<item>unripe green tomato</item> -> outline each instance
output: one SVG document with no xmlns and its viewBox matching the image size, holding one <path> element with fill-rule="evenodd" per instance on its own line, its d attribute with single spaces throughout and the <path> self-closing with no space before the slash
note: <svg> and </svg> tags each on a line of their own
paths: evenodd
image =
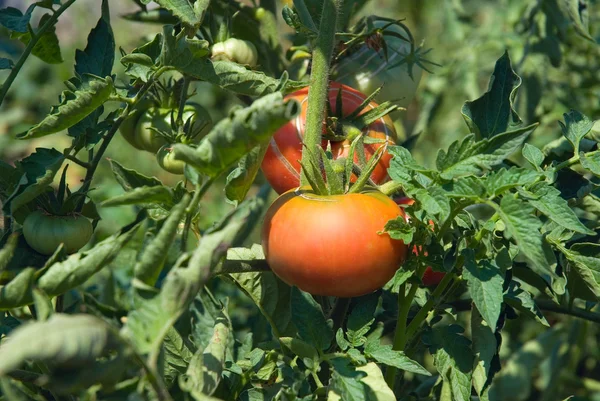
<svg viewBox="0 0 600 401">
<path fill-rule="evenodd" d="M 171 173 L 180 175 L 184 173 L 184 168 L 185 164 L 183 161 L 174 159 L 171 144 L 167 144 L 160 148 L 156 155 L 157 161 L 160 167 L 166 171 Z"/>
<path fill-rule="evenodd" d="M 221 60 L 232 61 L 241 64 L 250 66 L 252 68 L 256 67 L 258 60 L 258 53 L 256 47 L 251 42 L 234 38 L 230 38 L 226 40 L 227 41 L 215 43 L 212 48 L 212 60 Z"/>
<path fill-rule="evenodd" d="M 79 215 L 57 216 L 47 214 L 39 210 L 37 210 L 27 216 L 23 224 L 23 235 L 28 245 L 36 251 L 47 256 L 53 254 L 59 245 L 63 242 L 65 251 L 70 254 L 76 252 L 88 243 L 93 233 L 93 228 L 91 222 L 86 217 Z"/>
<path fill-rule="evenodd" d="M 127 118 L 120 124 L 119 130 L 126 141 L 130 144 L 137 149 L 141 150 L 145 150 L 137 140 L 136 131 L 136 126 L 138 122 L 142 116 L 144 112 L 142 111 L 136 111 L 129 114 Z"/>
<path fill-rule="evenodd" d="M 416 64 L 412 66 L 413 80 L 409 75 L 407 63 L 390 68 L 400 62 L 403 56 L 408 55 L 411 49 L 409 43 L 391 35 L 384 35 L 388 50 L 388 58 L 386 62 L 384 49 L 377 51 L 364 44 L 355 52 L 341 60 L 332 70 L 332 77 L 336 81 L 356 89 L 364 94 L 369 95 L 383 85 L 381 90 L 375 99 L 380 103 L 387 101 L 393 102 L 401 107 L 407 107 L 413 99 L 422 75 L 422 69 Z M 405 36 L 407 35 L 402 29 L 395 25 L 391 25 L 385 30 L 393 31 Z M 388 22 L 376 20 L 372 22 L 376 28 L 383 28 Z"/>
<path fill-rule="evenodd" d="M 136 125 L 135 138 L 140 146 L 145 150 L 152 153 L 156 153 L 164 145 L 168 143 L 166 139 L 150 127 L 163 132 L 172 132 L 172 120 L 177 118 L 177 110 L 165 108 L 161 108 L 151 107 L 139 118 Z M 192 134 L 196 141 L 209 131 L 212 127 L 212 121 L 210 116 L 206 110 L 198 104 L 194 103 L 189 103 L 184 106 L 183 119 L 184 124 L 192 116 Z"/>
</svg>

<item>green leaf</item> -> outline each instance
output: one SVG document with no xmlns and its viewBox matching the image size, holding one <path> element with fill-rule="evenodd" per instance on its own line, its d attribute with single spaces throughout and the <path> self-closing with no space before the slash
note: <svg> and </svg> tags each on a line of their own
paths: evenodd
<svg viewBox="0 0 600 401">
<path fill-rule="evenodd" d="M 145 44 L 135 49 L 129 54 L 122 57 L 120 61 L 126 68 L 125 72 L 130 76 L 141 81 L 146 82 L 154 70 L 154 65 L 158 59 L 161 53 L 163 38 L 162 34 L 157 34 L 152 41 Z"/>
<path fill-rule="evenodd" d="M 164 66 L 176 65 L 181 66 L 195 62 L 199 62 L 206 59 L 210 52 L 208 41 L 194 38 L 190 38 L 185 35 L 183 30 L 176 34 L 173 25 L 167 25 L 163 27 L 162 46 L 159 63 Z"/>
<path fill-rule="evenodd" d="M 54 315 L 54 307 L 51 300 L 42 290 L 38 288 L 34 288 L 32 292 L 34 303 L 38 321 L 44 321 L 48 320 L 50 316 Z"/>
<path fill-rule="evenodd" d="M 3 206 L 5 213 L 9 214 L 13 214 L 28 203 L 47 190 L 52 183 L 56 174 L 60 168 L 64 160 L 63 154 L 54 149 L 36 148 L 36 152 L 20 161 L 19 166 L 24 173 L 14 191 L 6 201 Z"/>
<path fill-rule="evenodd" d="M 494 365 L 494 359 L 498 357 L 499 345 L 495 335 L 495 330 L 489 326 L 476 309 L 473 309 L 471 316 L 472 337 L 475 362 L 472 379 L 475 390 L 481 399 L 486 399 L 491 380 L 499 367 Z"/>
<path fill-rule="evenodd" d="M 473 356 L 471 348 L 471 342 L 461 334 L 465 330 L 458 325 L 440 326 L 438 325 L 428 330 L 423 336 L 423 340 L 428 346 L 430 353 L 433 355 L 434 363 L 444 382 L 449 385 L 453 399 L 457 401 L 471 401 L 471 386 L 473 363 Z"/>
<path fill-rule="evenodd" d="M 544 159 L 544 155 L 541 150 L 534 146 L 527 143 L 525 143 L 522 152 L 523 157 L 534 167 L 536 168 L 540 167 Z"/>
<path fill-rule="evenodd" d="M 115 55 L 115 42 L 108 13 L 108 4 L 107 0 L 103 0 L 102 6 L 103 14 L 95 26 L 88 35 L 86 48 L 82 51 L 77 49 L 75 55 L 75 71 L 80 79 L 85 80 L 87 73 L 99 77 L 104 77 L 111 76 Z"/>
<path fill-rule="evenodd" d="M 595 232 L 584 226 L 566 200 L 562 198 L 559 190 L 545 183 L 540 182 L 529 189 L 536 195 L 536 199 L 530 199 L 529 203 L 542 213 L 559 225 L 573 231 L 584 234 L 591 235 L 595 235 Z"/>
<path fill-rule="evenodd" d="M 393 350 L 391 345 L 382 345 L 377 341 L 367 342 L 365 349 L 365 356 L 385 365 L 394 367 L 401 370 L 427 376 L 431 376 L 431 373 L 426 370 L 425 368 L 415 361 L 406 356 L 404 352 Z"/>
<path fill-rule="evenodd" d="M 361 297 L 357 300 L 358 302 L 353 308 L 348 317 L 347 326 L 347 332 L 346 332 L 348 339 L 353 346 L 357 347 L 364 344 L 366 340 L 366 336 L 375 320 L 374 318 L 379 299 L 379 295 L 375 293 Z"/>
<path fill-rule="evenodd" d="M 59 64 L 63 62 L 60 48 L 58 38 L 56 34 L 56 26 L 54 24 L 44 32 L 33 47 L 32 54 L 34 55 L 43 61 L 50 64 Z M 26 45 L 28 45 L 31 40 L 33 34 L 31 28 L 26 33 L 15 35 L 20 41 Z M 42 26 L 51 18 L 50 14 L 44 14 L 40 20 L 38 28 Z"/>
<path fill-rule="evenodd" d="M 61 104 L 53 109 L 51 113 L 38 124 L 25 133 L 16 136 L 21 139 L 27 139 L 40 137 L 62 131 L 78 123 L 107 101 L 114 91 L 114 85 L 110 76 L 103 79 L 99 78 L 90 79 L 89 82 L 76 90 L 74 92 L 67 90 L 62 93 L 62 100 Z"/>
<path fill-rule="evenodd" d="M 134 170 L 126 168 L 115 160 L 109 159 L 109 161 L 111 168 L 116 180 L 124 190 L 128 192 L 139 187 L 150 187 L 161 186 L 163 183 L 154 177 L 147 177 Z"/>
<path fill-rule="evenodd" d="M 473 135 L 469 135 L 461 142 L 457 141 L 451 144 L 447 151 L 439 150 L 436 160 L 436 165 L 440 173 L 441 179 L 450 180 L 459 177 L 478 174 L 485 170 L 488 170 L 501 163 L 516 151 L 521 148 L 524 142 L 537 126 L 539 124 L 532 124 L 532 125 L 496 135 L 492 138 L 480 140 L 476 142 Z"/>
<path fill-rule="evenodd" d="M 225 311 L 221 311 L 221 314 L 217 317 L 212 338 L 203 353 L 204 369 L 204 377 L 202 390 L 202 394 L 211 395 L 213 394 L 222 378 L 225 364 L 227 340 L 231 331 L 231 323 Z"/>
<path fill-rule="evenodd" d="M 507 304 L 539 322 L 545 326 L 551 327 L 543 314 L 542 310 L 538 307 L 530 293 L 522 289 L 520 283 L 512 280 L 508 289 L 504 295 L 504 300 Z"/>
<path fill-rule="evenodd" d="M 447 196 L 451 197 L 473 199 L 478 199 L 482 198 L 485 194 L 485 188 L 483 182 L 479 177 L 464 177 L 458 180 L 456 180 L 444 185 L 443 188 Z"/>
<path fill-rule="evenodd" d="M 99 271 L 105 266 L 112 262 L 119 254 L 123 248 L 131 239 L 139 227 L 141 219 L 146 215 L 140 214 L 136 220 L 113 235 L 98 243 L 93 247 L 87 251 L 74 254 L 69 256 L 66 260 L 54 263 L 50 266 L 38 280 L 37 285 L 41 289 L 49 296 L 53 297 L 64 293 L 82 284 Z"/>
<path fill-rule="evenodd" d="M 580 141 L 590 132 L 594 124 L 594 122 L 581 113 L 575 110 L 572 110 L 568 113 L 563 114 L 565 120 L 565 124 L 559 121 L 563 134 L 573 147 L 578 154 Z"/>
<path fill-rule="evenodd" d="M 406 221 L 403 215 L 393 220 L 389 220 L 386 224 L 384 228 L 384 232 L 388 234 L 392 239 L 399 240 L 403 241 L 406 244 L 410 244 L 413 239 L 413 235 L 415 231 L 415 228 L 406 222 Z"/>
<path fill-rule="evenodd" d="M 13 257 L 17 247 L 18 241 L 20 234 L 18 233 L 12 233 L 8 238 L 2 249 L 0 249 L 0 273 L 6 268 Z"/>
<path fill-rule="evenodd" d="M 279 338 L 280 343 L 286 347 L 296 355 L 302 358 L 308 358 L 317 361 L 319 357 L 317 349 L 311 345 L 301 340 L 296 338 L 286 337 Z"/>
<path fill-rule="evenodd" d="M 124 194 L 116 196 L 101 203 L 101 206 L 105 207 L 140 204 L 146 205 L 165 204 L 172 204 L 174 195 L 170 187 L 161 185 L 149 187 L 147 186 L 137 187 Z"/>
<path fill-rule="evenodd" d="M 95 362 L 98 357 L 107 356 L 109 351 L 118 349 L 122 346 L 117 332 L 101 319 L 88 315 L 79 314 L 73 315 L 55 314 L 49 320 L 21 325 L 11 333 L 7 342 L 3 342 L 0 348 L 0 376 L 4 376 L 18 368 L 26 361 L 48 362 L 55 366 L 67 365 L 71 367 L 81 367 Z"/>
<path fill-rule="evenodd" d="M 24 15 L 19 9 L 11 7 L 0 9 L 0 25 L 1 25 L 12 31 L 23 33 L 28 33 L 28 25 L 31 18 L 31 15 L 35 7 L 34 3 L 33 5 L 29 6 Z"/>
<path fill-rule="evenodd" d="M 12 59 L 1 57 L 0 58 L 0 70 L 10 70 L 15 67 L 13 66 L 15 65 Z"/>
<path fill-rule="evenodd" d="M 562 252 L 569 261 L 587 287 L 594 295 L 600 299 L 600 245 L 592 243 L 578 243 L 573 245 L 570 249 L 561 249 Z"/>
<path fill-rule="evenodd" d="M 400 286 L 413 276 L 415 272 L 412 270 L 405 270 L 401 268 L 396 271 L 394 276 L 383 288 L 395 294 L 399 293 Z"/>
<path fill-rule="evenodd" d="M 492 173 L 485 177 L 485 181 L 484 182 L 487 193 L 491 196 L 495 197 L 513 188 L 526 186 L 535 182 L 540 177 L 540 173 L 533 170 L 516 167 L 512 167 L 508 169 L 503 168 Z"/>
<path fill-rule="evenodd" d="M 584 0 L 560 0 L 558 3 L 563 12 L 567 14 L 568 18 L 578 34 L 584 38 L 589 40 L 595 42 L 594 38 L 589 34 L 589 10 L 590 4 Z"/>
<path fill-rule="evenodd" d="M 363 366 L 355 367 L 355 374 L 349 367 L 341 371 L 333 370 L 332 385 L 329 390 L 327 401 L 355 400 L 374 401 L 395 401 L 396 397 L 385 381 L 381 370 L 377 364 L 370 362 Z"/>
<path fill-rule="evenodd" d="M 160 274 L 168 257 L 168 252 L 176 237 L 179 224 L 183 218 L 187 207 L 190 201 L 189 195 L 185 195 L 181 202 L 174 206 L 171 210 L 166 220 L 158 233 L 145 248 L 143 254 L 134 267 L 134 277 L 148 285 L 154 285 Z"/>
<path fill-rule="evenodd" d="M 595 151 L 587 153 L 580 152 L 580 158 L 581 166 L 596 176 L 600 176 L 600 151 Z"/>
<path fill-rule="evenodd" d="M 497 60 L 488 90 L 483 96 L 474 101 L 469 101 L 465 103 L 462 109 L 463 116 L 472 133 L 475 133 L 477 138 L 490 138 L 501 133 L 513 130 L 523 123 L 514 108 L 514 101 L 522 80 L 512 69 L 509 55 L 506 51 L 503 56 Z"/>
<path fill-rule="evenodd" d="M 239 160 L 238 165 L 227 177 L 225 189 L 225 192 L 227 200 L 235 205 L 244 200 L 256 177 L 260 169 L 263 158 L 269 146 L 268 142 L 258 146 L 257 146 Z"/>
<path fill-rule="evenodd" d="M 310 294 L 302 291 L 296 287 L 293 287 L 291 297 L 292 318 L 301 339 L 312 345 L 319 350 L 325 350 L 329 348 L 334 337 L 334 333 L 330 324 L 326 319 L 324 315 L 321 307 L 313 298 Z"/>
<path fill-rule="evenodd" d="M 500 268 L 496 265 L 494 261 L 485 260 L 475 261 L 475 252 L 471 249 L 465 249 L 462 253 L 465 259 L 463 272 L 463 276 L 466 281 L 472 299 L 479 312 L 491 328 L 495 331 L 497 323 L 501 310 L 503 298 L 503 291 L 504 275 Z"/>
<path fill-rule="evenodd" d="M 32 268 L 27 268 L 22 271 L 6 285 L 0 287 L 0 311 L 13 309 L 33 302 L 32 288 L 35 282 L 35 278 L 36 269 Z"/>
<path fill-rule="evenodd" d="M 199 144 L 196 149 L 182 144 L 174 145 L 174 158 L 182 160 L 196 168 L 201 173 L 213 177 L 217 176 L 237 162 L 240 158 L 257 146 L 268 142 L 273 134 L 284 124 L 297 115 L 299 109 L 297 101 L 284 101 L 280 92 L 260 98 L 250 106 L 236 111 L 228 118 L 221 120 Z"/>
<path fill-rule="evenodd" d="M 194 7 L 189 0 L 155 0 L 159 5 L 169 11 L 175 16 L 184 24 L 190 27 L 195 27 L 199 26 L 201 21 L 200 16 L 197 15 L 194 9 Z"/>
<path fill-rule="evenodd" d="M 559 278 L 550 266 L 555 263 L 553 254 L 546 252 L 548 245 L 544 240 L 540 231 L 542 224 L 540 220 L 535 216 L 533 207 L 529 204 L 512 195 L 508 194 L 503 197 L 500 204 L 500 208 L 497 211 L 505 224 L 507 231 L 514 240 L 525 257 L 529 259 L 531 268 L 548 282 L 552 283 Z"/>
</svg>

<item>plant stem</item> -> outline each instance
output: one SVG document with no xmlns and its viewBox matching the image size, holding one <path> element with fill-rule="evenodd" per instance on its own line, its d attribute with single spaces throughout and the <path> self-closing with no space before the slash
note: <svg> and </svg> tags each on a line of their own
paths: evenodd
<svg viewBox="0 0 600 401">
<path fill-rule="evenodd" d="M 187 99 L 187 94 L 190 83 L 190 79 L 186 76 L 183 76 L 183 82 L 181 88 L 181 92 L 179 101 L 179 105 L 177 117 L 176 122 L 178 128 L 182 127 L 183 123 L 183 114 L 185 106 Z"/>
<path fill-rule="evenodd" d="M 311 153 L 317 158 L 315 165 L 320 166 L 321 153 L 313 151 L 320 145 L 322 133 L 322 125 L 325 118 L 325 109 L 328 93 L 329 65 L 332 57 L 335 41 L 335 36 L 339 4 L 339 0 L 325 0 L 323 4 L 321 20 L 316 45 L 313 51 L 312 62 L 312 66 L 304 141 L 306 146 L 312 152 L 303 152 L 302 160 L 306 166 L 310 165 L 309 160 Z M 302 169 L 301 180 L 301 185 L 309 185 L 304 169 Z"/>
<path fill-rule="evenodd" d="M 342 327 L 346 316 L 348 311 L 351 300 L 351 298 L 338 298 L 331 312 L 330 317 L 333 321 L 333 332 L 336 333 L 338 329 Z"/>
<path fill-rule="evenodd" d="M 65 159 L 69 160 L 80 166 L 85 168 L 88 169 L 91 167 L 90 163 L 85 162 L 78 159 L 78 158 L 67 153 L 68 154 L 64 154 Z"/>
<path fill-rule="evenodd" d="M 50 27 L 54 26 L 59 16 L 76 1 L 74 0 L 68 0 L 63 4 L 62 4 L 38 30 L 38 31 L 32 34 L 29 42 L 24 51 L 15 65 L 12 69 L 8 77 L 5 81 L 0 89 L 0 104 L 1 106 L 7 93 L 20 71 L 23 65 L 42 36 Z"/>
<path fill-rule="evenodd" d="M 390 196 L 398 192 L 402 189 L 402 184 L 399 183 L 394 181 L 389 181 L 379 186 L 378 185 L 378 190 L 388 196 Z"/>
</svg>

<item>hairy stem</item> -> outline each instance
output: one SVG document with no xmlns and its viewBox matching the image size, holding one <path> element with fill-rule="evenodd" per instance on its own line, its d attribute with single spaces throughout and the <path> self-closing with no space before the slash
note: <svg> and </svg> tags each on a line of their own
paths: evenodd
<svg viewBox="0 0 600 401">
<path fill-rule="evenodd" d="M 312 66 L 306 124 L 306 128 L 304 140 L 307 147 L 312 151 L 303 153 L 302 159 L 305 165 L 310 165 L 309 160 L 311 153 L 317 158 L 315 165 L 320 166 L 321 153 L 313 151 L 321 144 L 322 126 L 325 116 L 325 108 L 328 95 L 329 65 L 332 57 L 335 41 L 335 33 L 337 22 L 337 17 L 339 6 L 339 0 L 324 0 L 323 5 L 319 33 L 313 53 L 312 60 Z M 304 169 L 303 168 L 301 176 L 301 185 L 309 185 Z"/>
<path fill-rule="evenodd" d="M 0 89 L 0 104 L 1 106 L 9 89 L 19 73 L 26 60 L 29 56 L 39 40 L 48 29 L 55 25 L 59 16 L 76 1 L 74 0 L 68 0 L 63 4 L 62 4 L 38 30 L 37 32 L 33 33 L 29 42 L 24 51 L 15 65 L 12 69 L 8 77 L 5 81 Z"/>
</svg>

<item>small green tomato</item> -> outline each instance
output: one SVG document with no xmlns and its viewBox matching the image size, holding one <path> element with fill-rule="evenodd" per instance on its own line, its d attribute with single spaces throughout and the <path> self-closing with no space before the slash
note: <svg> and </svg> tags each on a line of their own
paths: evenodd
<svg viewBox="0 0 600 401">
<path fill-rule="evenodd" d="M 86 217 L 79 215 L 70 215 L 64 216 L 50 215 L 38 210 L 27 216 L 23 224 L 23 235 L 28 245 L 36 251 L 47 256 L 53 254 L 59 245 L 63 243 L 66 252 L 70 254 L 76 252 L 88 243 L 93 233 L 93 228 L 91 222 Z"/>
<path fill-rule="evenodd" d="M 167 144 L 160 148 L 156 155 L 159 166 L 166 171 L 175 174 L 180 175 L 184 173 L 184 168 L 185 164 L 183 161 L 174 159 L 172 149 L 173 145 Z"/>
</svg>

